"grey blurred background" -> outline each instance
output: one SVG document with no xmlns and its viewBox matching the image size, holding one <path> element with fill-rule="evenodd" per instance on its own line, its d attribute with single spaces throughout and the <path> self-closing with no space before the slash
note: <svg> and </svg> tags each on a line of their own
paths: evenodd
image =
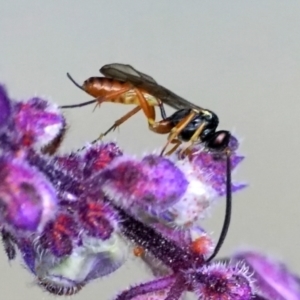
<svg viewBox="0 0 300 300">
<path fill-rule="evenodd" d="M 299 152 L 300 143 L 299 128 L 300 102 L 300 1 L 195 1 L 148 1 L 106 1 L 98 0 L 80 1 L 76 0 L 48 1 L 8 1 L 0 0 L 0 81 L 6 84 L 12 97 L 22 99 L 36 94 L 47 97 L 60 104 L 78 103 L 92 98 L 75 88 L 65 75 L 69 72 L 80 82 L 91 76 L 97 76 L 99 68 L 105 64 L 115 62 L 127 63 L 152 76 L 161 84 L 193 102 L 216 112 L 220 119 L 220 128 L 232 130 L 242 141 L 241 150 L 247 157 L 234 178 L 249 182 L 250 188 L 235 195 L 231 228 L 220 255 L 227 255 L 239 248 L 253 247 L 285 260 L 293 270 L 300 273 L 299 249 L 300 175 Z M 71 127 L 61 151 L 75 149 L 92 140 L 132 107 L 106 103 L 93 113 L 93 106 L 66 111 L 66 116 Z M 34 285 L 34 279 L 17 263 L 9 264 L 1 250 L 0 263 L 1 268 L 0 281 L 1 299 L 54 299 Z M 112 276 L 94 281 L 73 299 L 109 299 L 119 290 L 149 277 L 142 266 L 133 258 L 124 267 Z M 116 139 L 128 153 L 140 154 L 160 148 L 167 138 L 149 132 L 143 114 L 139 113 L 105 140 Z M 206 227 L 217 239 L 223 218 L 224 207 L 220 204 L 206 223 Z"/>
</svg>

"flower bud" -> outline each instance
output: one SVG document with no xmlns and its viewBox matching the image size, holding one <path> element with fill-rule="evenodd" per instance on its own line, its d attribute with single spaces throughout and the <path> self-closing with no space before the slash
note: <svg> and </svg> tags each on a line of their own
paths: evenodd
<svg viewBox="0 0 300 300">
<path fill-rule="evenodd" d="M 62 135 L 65 130 L 66 123 L 64 118 L 57 106 L 46 101 L 36 97 L 29 100 L 30 101 L 18 102 L 15 106 L 14 119 L 16 131 L 19 133 L 21 143 L 23 147 L 32 147 L 34 146 L 38 149 L 48 146 Z"/>
<path fill-rule="evenodd" d="M 24 162 L 14 159 L 1 157 L 0 162 L 0 224 L 11 227 L 15 230 L 22 230 L 40 232 L 42 231 L 46 223 L 55 215 L 57 204 L 56 192 L 50 182 L 40 172 L 29 166 Z"/>
</svg>

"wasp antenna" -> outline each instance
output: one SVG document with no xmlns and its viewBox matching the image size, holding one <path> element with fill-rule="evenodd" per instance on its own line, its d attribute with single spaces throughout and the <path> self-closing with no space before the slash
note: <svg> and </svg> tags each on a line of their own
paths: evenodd
<svg viewBox="0 0 300 300">
<path fill-rule="evenodd" d="M 97 102 L 97 99 L 95 99 L 85 102 L 77 104 L 71 105 L 60 106 L 59 108 L 63 109 L 70 108 L 82 107 Z M 82 90 L 85 91 L 82 86 L 79 85 L 72 77 L 68 72 L 67 75 L 67 76 L 72 83 L 77 87 Z"/>
<path fill-rule="evenodd" d="M 231 219 L 232 201 L 231 180 L 231 168 L 230 151 L 226 151 L 226 203 L 225 216 L 220 236 L 215 248 L 212 254 L 206 261 L 206 263 L 207 263 L 214 259 L 218 253 L 227 235 L 230 224 Z"/>
<path fill-rule="evenodd" d="M 69 79 L 75 86 L 84 91 L 85 91 L 82 86 L 75 81 L 70 74 L 71 73 L 68 73 L 66 74 Z"/>
<path fill-rule="evenodd" d="M 71 105 L 60 106 L 59 108 L 61 109 L 72 108 L 81 107 L 94 103 L 98 101 L 97 99 L 95 99 L 85 102 L 77 104 Z"/>
</svg>

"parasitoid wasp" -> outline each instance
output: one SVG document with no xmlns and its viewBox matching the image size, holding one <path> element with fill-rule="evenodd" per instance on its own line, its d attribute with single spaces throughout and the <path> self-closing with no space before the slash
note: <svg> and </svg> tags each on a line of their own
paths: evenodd
<svg viewBox="0 0 300 300">
<path fill-rule="evenodd" d="M 130 65 L 115 63 L 103 66 L 100 71 L 105 77 L 91 77 L 85 81 L 81 87 L 67 72 L 68 78 L 79 88 L 97 99 L 78 104 L 61 106 L 61 108 L 69 108 L 80 107 L 94 103 L 98 105 L 104 102 L 109 102 L 127 104 L 134 104 L 137 106 L 114 123 L 106 132 L 101 135 L 101 138 L 111 131 L 115 129 L 139 111 L 142 110 L 147 118 L 150 130 L 160 134 L 165 134 L 169 133 L 168 140 L 161 153 L 162 155 L 170 143 L 176 144 L 167 154 L 173 153 L 179 146 L 183 142 L 190 142 L 191 145 L 197 143 L 202 143 L 206 149 L 216 151 L 221 151 L 227 148 L 231 136 L 229 131 L 222 130 L 216 131 L 219 121 L 217 115 L 213 112 L 196 105 L 186 100 L 164 87 L 160 85 L 150 76 L 138 71 Z M 177 110 L 177 111 L 167 118 L 163 104 L 165 104 Z M 154 106 L 159 106 L 162 118 L 160 122 L 155 120 L 155 111 Z"/>
</svg>

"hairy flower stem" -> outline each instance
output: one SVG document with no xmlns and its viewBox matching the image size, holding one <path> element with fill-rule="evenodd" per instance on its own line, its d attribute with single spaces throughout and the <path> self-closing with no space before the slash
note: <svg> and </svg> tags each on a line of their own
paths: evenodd
<svg viewBox="0 0 300 300">
<path fill-rule="evenodd" d="M 180 269 L 189 267 L 194 266 L 203 265 L 204 261 L 203 256 L 197 256 L 192 254 L 192 253 L 181 248 L 173 242 L 167 239 L 150 227 L 137 220 L 119 208 L 116 208 L 118 212 L 122 219 L 121 225 L 121 229 L 124 235 L 130 240 L 134 243 L 139 245 L 145 248 L 146 250 L 151 252 L 157 258 L 161 260 L 164 264 L 173 269 L 174 273 Z M 153 238 L 149 239 L 150 235 Z"/>
<path fill-rule="evenodd" d="M 30 164 L 38 168 L 41 172 L 45 174 L 52 183 L 54 185 L 61 191 L 72 194 L 72 195 L 77 196 L 81 195 L 86 189 L 80 182 L 75 180 L 69 176 L 64 173 L 52 163 L 47 162 L 47 160 L 43 157 L 32 150 L 30 150 L 27 155 L 27 159 Z"/>
<path fill-rule="evenodd" d="M 126 290 L 116 297 L 115 300 L 130 300 L 136 296 L 138 295 L 142 295 L 154 292 L 160 291 L 164 289 L 168 288 L 174 284 L 175 280 L 175 276 L 173 273 L 173 275 L 162 278 L 157 279 L 150 282 L 144 283 L 131 288 Z"/>
<path fill-rule="evenodd" d="M 182 295 L 186 289 L 186 284 L 185 279 L 180 276 L 178 274 L 175 282 L 172 286 L 169 292 L 167 298 L 166 296 L 165 300 L 179 300 Z"/>
</svg>

